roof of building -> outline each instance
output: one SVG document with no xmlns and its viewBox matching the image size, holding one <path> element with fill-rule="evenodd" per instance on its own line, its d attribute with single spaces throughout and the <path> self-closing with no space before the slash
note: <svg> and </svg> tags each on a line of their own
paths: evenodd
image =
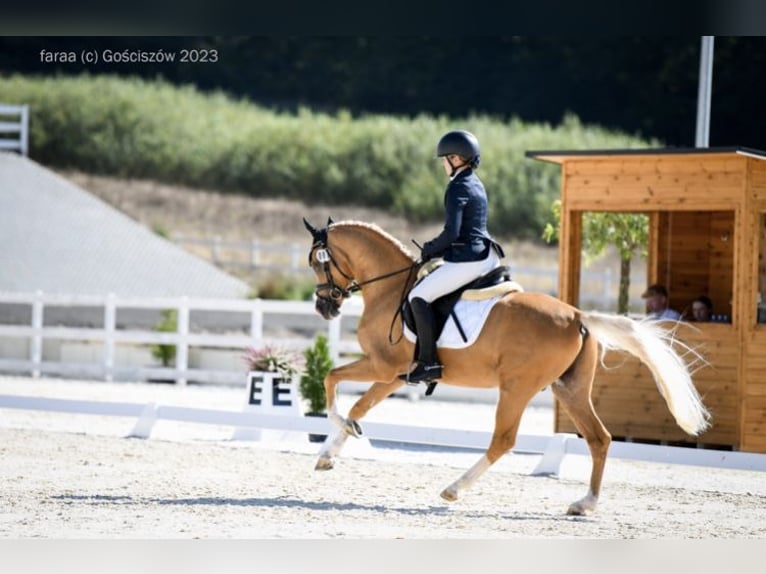
<svg viewBox="0 0 766 574">
<path fill-rule="evenodd" d="M 119 296 L 152 297 L 175 297 L 180 296 L 226 298 L 243 298 L 250 288 L 246 283 L 225 273 L 207 262 L 183 250 L 64 178 L 29 159 L 14 153 L 0 152 L 0 291 L 96 295 L 113 293 Z"/>
<path fill-rule="evenodd" d="M 763 151 L 745 147 L 724 147 L 690 148 L 664 147 L 666 148 L 617 149 L 583 150 L 534 150 L 525 152 L 526 157 L 559 164 L 568 159 L 583 158 L 613 158 L 617 156 L 680 155 L 727 154 L 743 155 L 766 160 L 766 151 Z"/>
</svg>

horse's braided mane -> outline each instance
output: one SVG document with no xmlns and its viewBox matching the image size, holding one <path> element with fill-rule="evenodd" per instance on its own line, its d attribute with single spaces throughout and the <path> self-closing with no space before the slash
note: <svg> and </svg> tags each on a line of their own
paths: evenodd
<svg viewBox="0 0 766 574">
<path fill-rule="evenodd" d="M 415 258 L 411 251 L 399 240 L 384 230 L 376 224 L 372 223 L 352 220 L 346 220 L 332 223 L 327 230 L 337 227 L 358 227 L 367 229 L 379 235 L 384 239 L 392 243 L 406 256 L 411 259 L 415 259 Z"/>
</svg>

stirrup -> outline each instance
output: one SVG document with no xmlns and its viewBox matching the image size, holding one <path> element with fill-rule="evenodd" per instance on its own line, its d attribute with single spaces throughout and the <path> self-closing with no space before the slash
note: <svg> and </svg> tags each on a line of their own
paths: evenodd
<svg viewBox="0 0 766 574">
<path fill-rule="evenodd" d="M 421 382 L 431 382 L 442 377 L 442 365 L 438 363 L 427 364 L 421 361 L 417 361 L 415 367 L 409 372 L 398 376 L 400 379 L 405 381 L 409 385 L 417 385 Z"/>
</svg>

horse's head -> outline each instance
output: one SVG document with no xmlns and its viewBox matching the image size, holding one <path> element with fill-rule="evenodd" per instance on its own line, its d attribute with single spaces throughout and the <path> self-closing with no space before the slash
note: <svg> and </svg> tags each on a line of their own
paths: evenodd
<svg viewBox="0 0 766 574">
<path fill-rule="evenodd" d="M 307 230 L 311 233 L 313 241 L 308 260 L 310 266 L 315 273 L 317 283 L 315 288 L 316 302 L 316 310 L 324 319 L 332 319 L 340 314 L 340 307 L 344 299 L 350 296 L 350 287 L 355 283 L 354 279 L 339 267 L 328 244 L 328 232 L 333 221 L 329 217 L 326 228 L 317 229 L 304 218 L 304 224 Z"/>
</svg>

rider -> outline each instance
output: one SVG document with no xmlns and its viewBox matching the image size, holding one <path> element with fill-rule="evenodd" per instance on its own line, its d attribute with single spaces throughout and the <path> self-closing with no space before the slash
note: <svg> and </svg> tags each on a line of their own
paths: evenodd
<svg viewBox="0 0 766 574">
<path fill-rule="evenodd" d="M 437 146 L 437 156 L 441 158 L 445 171 L 450 178 L 444 197 L 445 211 L 445 225 L 440 234 L 423 245 L 421 257 L 423 262 L 436 257 L 443 257 L 445 262 L 414 287 L 408 296 L 417 331 L 418 351 L 414 366 L 410 372 L 398 376 L 409 383 L 429 382 L 442 377 L 442 367 L 436 358 L 436 336 L 431 303 L 438 298 L 487 273 L 499 265 L 503 252 L 499 244 L 492 239 L 487 230 L 488 201 L 484 186 L 474 171 L 478 168 L 480 160 L 480 149 L 478 139 L 471 133 L 464 130 L 454 130 L 443 135 Z"/>
</svg>

